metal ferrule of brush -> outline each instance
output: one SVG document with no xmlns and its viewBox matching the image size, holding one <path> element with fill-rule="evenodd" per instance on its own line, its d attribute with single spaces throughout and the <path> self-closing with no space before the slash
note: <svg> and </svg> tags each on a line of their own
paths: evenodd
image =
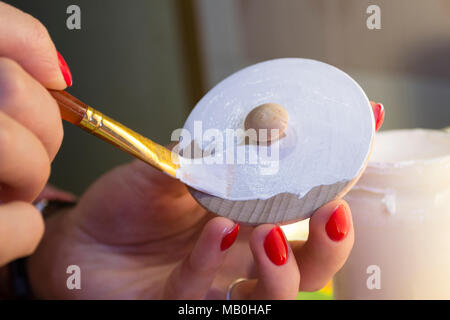
<svg viewBox="0 0 450 320">
<path fill-rule="evenodd" d="M 172 176 L 176 177 L 176 171 L 179 167 L 178 162 L 178 156 L 166 148 L 137 133 L 118 122 L 112 119 L 89 106 L 84 117 L 78 126 L 87 131 L 131 154 L 149 164 Z"/>
</svg>

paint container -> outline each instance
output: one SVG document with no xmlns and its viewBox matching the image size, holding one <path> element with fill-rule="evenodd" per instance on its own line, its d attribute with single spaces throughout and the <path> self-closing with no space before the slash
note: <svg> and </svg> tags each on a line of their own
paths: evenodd
<svg viewBox="0 0 450 320">
<path fill-rule="evenodd" d="M 450 299 L 450 134 L 443 131 L 416 129 L 387 131 L 377 134 L 371 161 L 359 182 L 345 198 L 349 203 L 352 210 L 355 232 L 355 244 L 347 262 L 334 278 L 335 299 Z"/>
</svg>

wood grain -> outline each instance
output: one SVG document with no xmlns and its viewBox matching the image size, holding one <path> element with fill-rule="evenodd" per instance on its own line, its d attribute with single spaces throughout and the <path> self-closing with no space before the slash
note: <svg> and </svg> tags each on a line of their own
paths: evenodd
<svg viewBox="0 0 450 320">
<path fill-rule="evenodd" d="M 223 199 L 206 194 L 191 188 L 190 191 L 193 196 L 204 208 L 221 216 L 227 217 L 238 222 L 253 225 L 268 223 L 285 224 L 308 218 L 312 215 L 312 213 L 324 204 L 338 197 L 342 189 L 348 185 L 348 182 L 340 182 L 333 185 L 315 187 L 302 198 L 292 194 L 287 193 L 279 194 L 266 200 L 259 200 L 235 201 Z"/>
<path fill-rule="evenodd" d="M 300 198 L 296 195 L 289 193 L 280 194 L 265 200 L 260 199 L 241 201 L 236 201 L 228 200 L 213 196 L 199 191 L 192 188 L 188 188 L 190 193 L 199 204 L 207 210 L 240 223 L 250 225 L 257 225 L 266 223 L 281 224 L 287 224 L 310 218 L 313 213 L 319 208 L 329 202 L 336 199 L 340 199 L 346 195 L 359 179 L 367 166 L 373 148 L 374 136 L 372 140 L 369 153 L 363 166 L 359 173 L 354 179 L 347 181 L 341 181 L 331 185 L 324 185 L 318 186 L 310 190 L 304 197 Z"/>
</svg>

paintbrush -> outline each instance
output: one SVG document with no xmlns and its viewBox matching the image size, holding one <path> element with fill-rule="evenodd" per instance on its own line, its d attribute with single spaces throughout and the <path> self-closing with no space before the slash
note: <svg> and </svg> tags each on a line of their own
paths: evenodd
<svg viewBox="0 0 450 320">
<path fill-rule="evenodd" d="M 220 197 L 225 197 L 229 189 L 230 181 L 229 168 L 227 165 L 217 166 L 212 170 L 207 170 L 203 163 L 193 162 L 189 158 L 185 158 L 161 145 L 143 136 L 79 100 L 65 91 L 49 90 L 50 94 L 54 97 L 58 104 L 62 119 L 67 121 L 81 128 L 89 133 L 102 139 L 150 165 L 159 170 L 179 180 L 197 190 Z"/>
<path fill-rule="evenodd" d="M 54 97 L 59 106 L 62 118 L 67 121 L 104 140 L 137 158 L 164 172 L 173 177 L 176 177 L 176 172 L 179 167 L 179 159 L 177 154 L 132 130 L 95 109 L 82 102 L 65 91 L 49 90 L 50 94 Z"/>
</svg>

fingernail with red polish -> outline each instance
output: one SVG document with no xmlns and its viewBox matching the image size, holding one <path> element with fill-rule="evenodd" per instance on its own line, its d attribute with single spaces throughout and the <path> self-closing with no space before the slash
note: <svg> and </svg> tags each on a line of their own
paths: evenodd
<svg viewBox="0 0 450 320">
<path fill-rule="evenodd" d="M 221 248 L 222 251 L 224 251 L 230 247 L 235 241 L 237 237 L 239 230 L 239 226 L 238 224 L 234 224 L 236 225 L 223 237 L 220 248 Z"/>
<path fill-rule="evenodd" d="M 276 265 L 280 266 L 286 264 L 288 254 L 288 250 L 286 240 L 283 232 L 279 226 L 276 226 L 268 233 L 265 239 L 264 243 L 264 247 L 267 255 L 272 262 Z"/>
<path fill-rule="evenodd" d="M 330 217 L 326 225 L 326 231 L 330 239 L 334 241 L 341 241 L 346 237 L 349 232 L 350 228 L 350 222 L 346 210 L 345 206 L 341 204 L 335 210 Z"/>
<path fill-rule="evenodd" d="M 377 104 L 372 105 L 375 121 L 375 127 L 376 131 L 378 131 L 382 125 L 385 117 L 385 113 L 384 106 L 381 104 L 377 103 Z"/>
<path fill-rule="evenodd" d="M 72 86 L 72 76 L 69 68 L 65 60 L 59 52 L 57 52 L 59 64 L 60 69 L 62 73 L 67 86 Z"/>
</svg>

